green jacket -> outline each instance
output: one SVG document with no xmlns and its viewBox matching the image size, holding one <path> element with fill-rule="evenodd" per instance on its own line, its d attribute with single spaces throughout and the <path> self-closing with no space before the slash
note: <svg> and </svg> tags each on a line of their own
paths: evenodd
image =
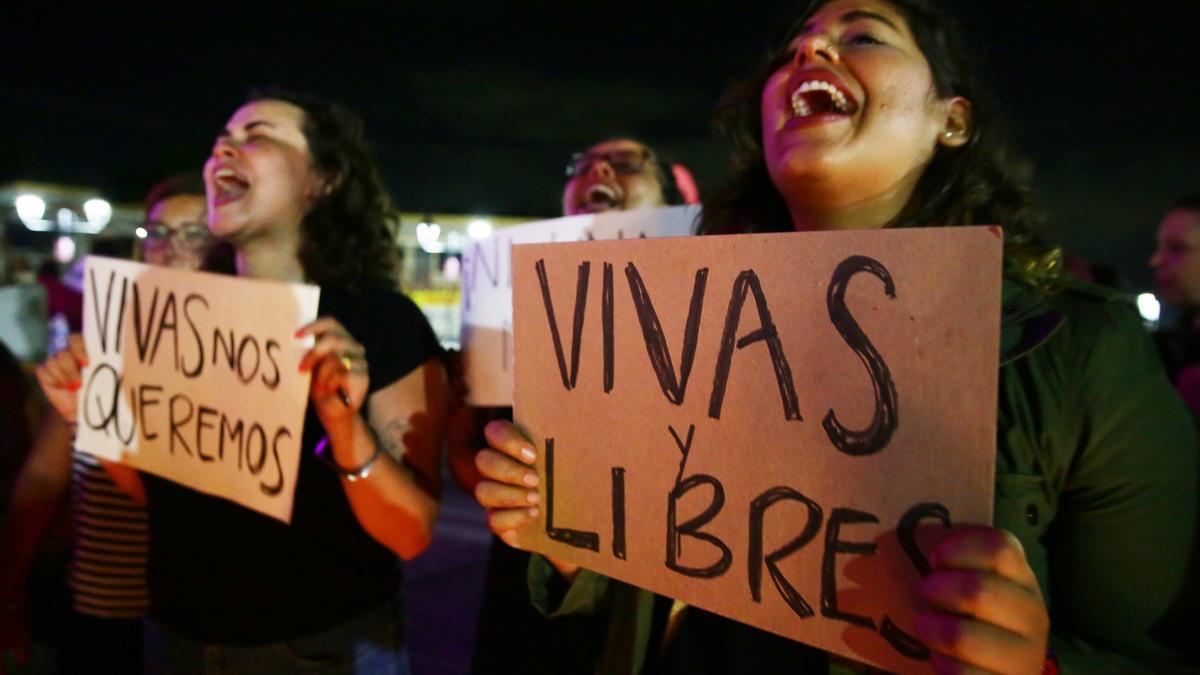
<svg viewBox="0 0 1200 675">
<path fill-rule="evenodd" d="M 1181 627 L 1192 625 L 1198 560 L 1191 559 L 1197 522 L 1197 441 L 1190 417 L 1166 379 L 1154 349 L 1130 304 L 1120 295 L 1098 288 L 1074 284 L 1049 296 L 1020 283 L 1006 279 L 1003 290 L 995 525 L 1019 537 L 1049 607 L 1052 623 L 1050 645 L 1065 673 L 1162 672 L 1181 667 L 1181 651 L 1195 652 L 1197 638 Z M 546 615 L 605 612 L 612 618 L 599 673 L 639 673 L 645 661 L 653 600 L 652 593 L 585 570 L 568 587 L 541 556 L 535 556 L 528 572 L 532 601 Z"/>
</svg>

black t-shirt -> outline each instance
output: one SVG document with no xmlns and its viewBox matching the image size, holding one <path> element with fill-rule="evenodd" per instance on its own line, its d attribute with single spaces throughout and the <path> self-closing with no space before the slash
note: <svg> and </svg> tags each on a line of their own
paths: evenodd
<svg viewBox="0 0 1200 675">
<path fill-rule="evenodd" d="M 397 556 L 366 534 L 353 514 L 337 474 L 312 453 L 325 432 L 310 405 L 306 416 L 291 525 L 216 497 L 209 496 L 164 479 L 143 473 L 149 502 L 151 546 L 148 572 L 153 619 L 183 636 L 212 643 L 251 645 L 275 642 L 328 628 L 381 604 L 396 593 L 400 580 Z M 348 291 L 321 289 L 319 314 L 336 317 L 366 350 L 372 392 L 392 384 L 441 351 L 427 320 L 412 300 L 385 288 Z"/>
</svg>

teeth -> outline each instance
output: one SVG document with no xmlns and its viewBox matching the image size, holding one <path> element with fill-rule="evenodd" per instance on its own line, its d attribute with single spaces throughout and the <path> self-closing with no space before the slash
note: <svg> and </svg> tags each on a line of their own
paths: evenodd
<svg viewBox="0 0 1200 675">
<path fill-rule="evenodd" d="M 236 178 L 236 173 L 232 169 L 224 168 L 216 170 L 215 177 L 220 178 L 227 178 L 231 177 Z"/>
<path fill-rule="evenodd" d="M 835 111 L 839 113 L 846 113 L 849 109 L 849 103 L 844 93 L 831 83 L 821 80 L 810 80 L 802 83 L 792 94 L 791 100 L 794 116 L 801 117 L 811 115 L 813 111 L 804 98 L 804 94 L 813 91 L 823 91 L 829 94 Z"/>
</svg>

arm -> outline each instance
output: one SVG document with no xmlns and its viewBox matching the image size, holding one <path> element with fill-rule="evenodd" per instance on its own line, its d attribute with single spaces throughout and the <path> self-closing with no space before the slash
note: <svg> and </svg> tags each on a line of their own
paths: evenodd
<svg viewBox="0 0 1200 675">
<path fill-rule="evenodd" d="M 1197 654 L 1192 620 L 1197 610 L 1195 588 L 1200 568 L 1196 564 L 1197 484 L 1198 445 L 1191 418 L 1164 376 L 1153 347 L 1131 310 L 1106 305 L 1090 327 L 1096 334 L 1082 364 L 1074 399 L 1082 419 L 1077 449 L 1059 499 L 1054 536 L 1050 541 L 1051 582 L 1049 592 L 1054 624 L 1050 643 L 1064 666 L 1094 671 L 1105 667 L 1126 672 L 1159 672 L 1184 653 Z"/>
<path fill-rule="evenodd" d="M 27 657 L 28 635 L 26 630 L 27 582 L 28 573 L 47 532 L 64 501 L 69 483 L 71 460 L 71 434 L 68 426 L 53 409 L 47 408 L 29 454 L 17 477 L 0 533 L 0 673 L 4 672 L 4 660 L 10 651 L 18 663 L 23 663 Z"/>
<path fill-rule="evenodd" d="M 328 436 L 333 462 L 351 473 L 371 462 L 369 475 L 362 479 L 341 478 L 349 502 L 364 531 L 406 560 L 416 556 L 428 546 L 437 512 L 440 488 L 439 451 L 444 431 L 448 392 L 444 369 L 438 359 L 430 359 L 400 379 L 372 393 L 368 411 L 369 423 L 359 414 L 369 383 L 365 352 L 335 319 L 322 317 L 299 332 L 315 334 L 317 341 L 301 363 L 302 368 L 312 368 L 311 400 Z"/>
</svg>

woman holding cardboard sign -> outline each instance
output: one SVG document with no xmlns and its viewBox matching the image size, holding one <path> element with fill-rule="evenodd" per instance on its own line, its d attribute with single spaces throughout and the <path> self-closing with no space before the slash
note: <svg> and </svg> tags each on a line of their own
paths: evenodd
<svg viewBox="0 0 1200 675">
<path fill-rule="evenodd" d="M 296 339 L 316 338 L 299 367 L 313 374 L 290 525 L 147 474 L 142 476 L 149 508 L 152 550 L 149 574 L 152 605 L 145 642 L 148 672 L 201 672 L 213 658 L 240 672 L 292 672 L 303 668 L 342 672 L 408 672 L 396 599 L 400 580 L 395 557 L 412 558 L 428 545 L 438 504 L 438 461 L 447 391 L 438 343 L 419 308 L 393 289 L 395 265 L 388 225 L 392 213 L 374 164 L 366 152 L 360 120 L 342 107 L 277 90 L 255 95 L 234 113 L 216 141 L 205 168 L 209 229 L 235 249 L 239 276 L 320 284 L 320 319 L 298 329 Z"/>
<path fill-rule="evenodd" d="M 803 12 L 760 73 L 728 98 L 722 112 L 739 150 L 730 189 L 707 204 L 701 228 L 706 234 L 1002 223 L 1006 226 L 1007 256 L 1004 290 L 995 527 L 958 526 L 928 555 L 932 568 L 919 587 L 930 608 L 912 627 L 937 671 L 1022 673 L 1162 670 L 1180 664 L 1187 646 L 1176 630 L 1196 515 L 1196 442 L 1185 412 L 1170 391 L 1134 313 L 1104 291 L 1070 284 L 1054 274 L 1054 256 L 1029 233 L 1028 192 L 995 136 L 993 113 L 974 85 L 955 26 L 927 0 L 818 0 Z M 534 599 L 548 613 L 609 610 L 613 617 L 603 672 L 806 672 L 832 666 L 826 656 L 689 608 L 676 623 L 648 593 L 565 563 L 538 558 L 529 572 Z M 490 448 L 476 458 L 485 480 L 476 491 L 495 531 L 511 543 L 513 530 L 540 517 L 536 452 L 509 424 L 493 423 L 487 431 Z"/>
</svg>

